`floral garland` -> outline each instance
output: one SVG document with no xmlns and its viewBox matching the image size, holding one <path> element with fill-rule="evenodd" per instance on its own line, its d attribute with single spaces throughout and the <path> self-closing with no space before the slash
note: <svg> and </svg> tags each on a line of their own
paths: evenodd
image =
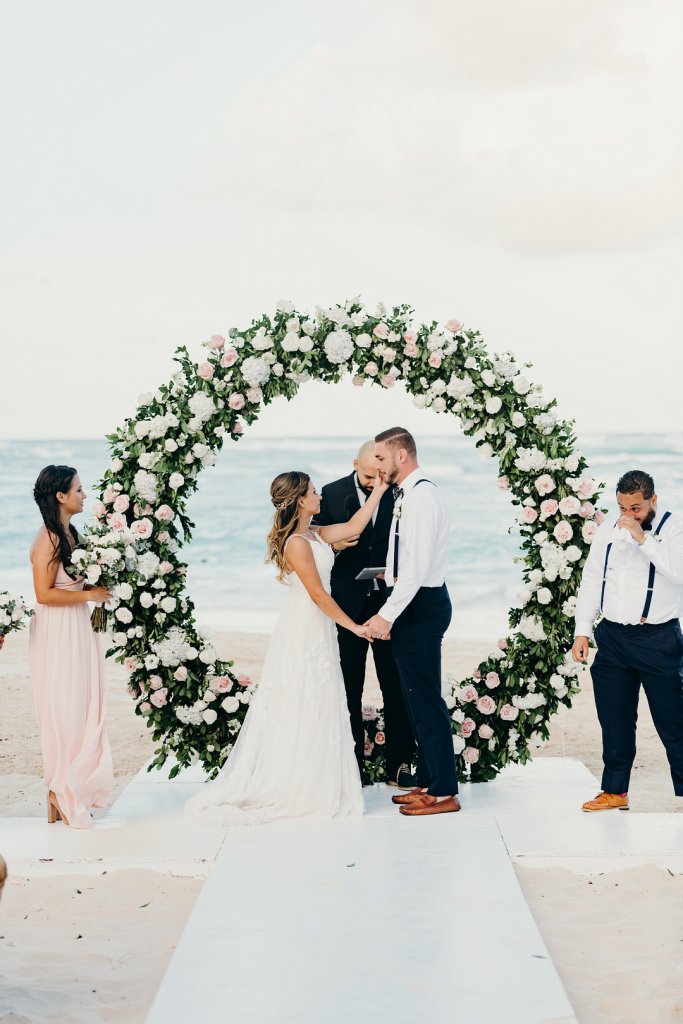
<svg viewBox="0 0 683 1024">
<path fill-rule="evenodd" d="M 194 607 L 185 589 L 186 566 L 180 558 L 182 542 L 189 540 L 193 526 L 186 514 L 187 499 L 196 490 L 201 469 L 213 464 L 226 439 L 238 440 L 263 407 L 280 394 L 293 399 L 302 383 L 312 378 L 334 384 L 350 371 L 357 386 L 370 382 L 388 390 L 401 380 L 417 406 L 455 415 L 484 458 L 498 458 L 499 487 L 509 491 L 521 532 L 523 589 L 509 615 L 509 634 L 463 683 L 444 685 L 460 767 L 474 782 L 492 779 L 507 762 L 527 761 L 531 749 L 548 737 L 548 720 L 561 704 L 569 705 L 577 687 L 577 669 L 568 653 L 572 640 L 575 597 L 583 564 L 601 514 L 593 504 L 597 490 L 583 455 L 576 451 L 572 424 L 555 418 L 555 401 L 546 399 L 540 386 L 531 384 L 510 353 L 490 356 L 478 331 L 464 328 L 458 320 L 413 326 L 408 305 L 369 312 L 357 299 L 331 308 L 317 308 L 314 315 L 296 312 L 291 302 L 280 302 L 274 314 L 206 342 L 207 358 L 197 366 L 183 347 L 175 355 L 180 368 L 169 383 L 140 398 L 138 412 L 110 437 L 113 458 L 101 484 L 93 538 L 129 531 L 135 543 L 120 542 L 113 638 L 115 653 L 130 671 L 130 691 L 159 744 L 153 764 L 159 768 L 172 753 L 177 762 L 171 773 L 199 759 L 211 775 L 216 774 L 230 753 L 253 692 L 250 678 L 236 675 L 231 662 L 222 662 L 195 624 Z M 381 715 L 368 719 L 368 758 L 375 778 L 383 773 Z"/>
</svg>

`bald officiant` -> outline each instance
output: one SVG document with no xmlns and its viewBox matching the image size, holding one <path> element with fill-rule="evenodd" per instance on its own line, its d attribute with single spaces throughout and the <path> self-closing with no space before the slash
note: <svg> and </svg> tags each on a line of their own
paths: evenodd
<svg viewBox="0 0 683 1024">
<path fill-rule="evenodd" d="M 383 495 L 373 519 L 357 538 L 334 546 L 335 560 L 331 575 L 331 592 L 335 601 L 355 622 L 365 622 L 386 603 L 386 585 L 382 579 L 355 579 L 362 569 L 385 566 L 394 501 L 390 489 Z M 410 770 L 415 758 L 416 746 L 404 701 L 390 641 L 377 642 L 371 646 L 384 703 L 387 783 L 406 789 L 414 784 Z M 374 441 L 368 441 L 359 449 L 351 474 L 324 486 L 321 493 L 321 510 L 314 520 L 321 526 L 348 521 L 370 495 L 377 470 Z M 369 641 L 342 629 L 338 629 L 339 650 L 356 753 L 362 779 L 366 782 L 363 768 L 365 730 L 362 717 L 362 699 Z"/>
</svg>

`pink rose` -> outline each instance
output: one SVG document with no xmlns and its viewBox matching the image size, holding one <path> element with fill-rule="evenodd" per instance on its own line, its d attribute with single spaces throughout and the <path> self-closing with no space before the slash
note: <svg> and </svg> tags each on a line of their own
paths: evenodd
<svg viewBox="0 0 683 1024">
<path fill-rule="evenodd" d="M 478 695 L 477 691 L 474 686 L 470 685 L 466 685 L 461 692 L 461 701 L 464 703 L 468 703 L 477 700 Z"/>
<path fill-rule="evenodd" d="M 150 697 L 150 701 L 153 706 L 157 708 L 163 707 L 167 702 L 167 691 L 162 688 L 152 693 Z"/>
<path fill-rule="evenodd" d="M 500 711 L 500 717 L 506 721 L 513 721 L 517 719 L 519 712 L 517 708 L 510 704 L 505 704 Z"/>
<path fill-rule="evenodd" d="M 126 528 L 127 524 L 125 517 L 120 513 L 112 513 L 107 520 L 109 527 L 113 530 L 118 532 Z"/>
<path fill-rule="evenodd" d="M 93 513 L 96 519 L 102 519 L 106 512 L 106 507 L 103 503 L 99 501 L 95 501 L 93 504 Z"/>
<path fill-rule="evenodd" d="M 174 678 L 178 681 L 182 682 L 187 680 L 188 674 L 188 669 L 184 666 L 179 666 L 174 673 Z"/>
<path fill-rule="evenodd" d="M 488 740 L 492 738 L 494 734 L 493 728 L 487 724 L 482 724 L 478 730 L 478 736 L 484 740 Z"/>
<path fill-rule="evenodd" d="M 208 362 L 204 362 L 199 364 L 197 372 L 199 377 L 203 379 L 208 381 L 213 377 L 214 373 L 214 365 Z"/>
<path fill-rule="evenodd" d="M 225 346 L 225 338 L 220 335 L 212 335 L 210 340 L 211 342 L 211 347 L 218 351 L 222 351 Z"/>
<path fill-rule="evenodd" d="M 582 530 L 582 537 L 587 543 L 591 543 L 598 528 L 597 522 L 589 520 L 584 523 Z M 596 519 L 597 521 L 597 514 Z"/>
<path fill-rule="evenodd" d="M 233 427 L 231 432 L 236 435 L 242 435 L 244 432 L 244 421 L 238 420 Z"/>
<path fill-rule="evenodd" d="M 171 507 L 166 504 L 163 504 L 157 508 L 154 514 L 157 520 L 165 522 L 170 522 L 174 519 L 175 515 Z"/>
<path fill-rule="evenodd" d="M 564 515 L 574 515 L 580 512 L 581 504 L 579 499 L 574 496 L 568 496 L 559 501 L 559 511 Z"/>
<path fill-rule="evenodd" d="M 263 397 L 263 393 L 261 387 L 254 387 L 247 390 L 247 395 L 248 401 L 252 404 L 256 404 L 260 403 Z"/>
<path fill-rule="evenodd" d="M 376 710 L 373 706 L 369 705 L 362 705 L 362 719 L 365 721 L 369 721 L 374 720 L 377 716 Z"/>
<path fill-rule="evenodd" d="M 454 334 L 458 333 L 462 330 L 463 324 L 459 320 L 455 319 L 449 319 L 445 324 L 445 328 L 450 332 Z"/>
<path fill-rule="evenodd" d="M 554 490 L 555 485 L 552 477 L 548 474 L 541 474 L 536 481 L 535 485 L 537 492 L 541 495 L 548 494 Z"/>
<path fill-rule="evenodd" d="M 465 718 L 461 724 L 460 729 L 460 734 L 465 738 L 469 738 L 474 732 L 476 727 L 476 723 L 470 718 Z"/>
<path fill-rule="evenodd" d="M 477 709 L 483 714 L 492 714 L 496 709 L 496 703 L 490 696 L 484 695 L 477 700 Z"/>
<path fill-rule="evenodd" d="M 386 741 L 385 734 L 381 731 L 377 731 L 375 738 L 375 743 L 378 745 L 384 745 Z"/>
<path fill-rule="evenodd" d="M 220 364 L 222 368 L 230 368 L 238 361 L 238 352 L 232 347 L 226 350 L 221 357 Z"/>
<path fill-rule="evenodd" d="M 166 531 L 160 531 L 157 535 L 157 539 L 159 543 L 164 544 L 170 539 L 170 534 Z"/>
<path fill-rule="evenodd" d="M 128 496 L 124 494 L 120 494 L 114 501 L 114 509 L 116 512 L 123 513 L 127 511 L 130 505 L 130 500 Z"/>
<path fill-rule="evenodd" d="M 414 343 L 406 343 L 403 350 L 405 356 L 409 358 L 414 358 L 418 353 L 418 346 Z"/>
<path fill-rule="evenodd" d="M 396 379 L 392 374 L 388 374 L 380 378 L 381 385 L 386 388 L 390 388 L 395 387 Z"/>
<path fill-rule="evenodd" d="M 503 651 L 507 650 L 508 644 L 507 638 L 500 638 L 497 642 L 498 648 Z"/>
<path fill-rule="evenodd" d="M 542 501 L 540 506 L 541 516 L 541 521 L 544 521 L 551 516 L 556 514 L 559 507 L 558 502 L 554 499 L 547 499 Z"/>
<path fill-rule="evenodd" d="M 103 502 L 108 505 L 112 504 L 115 500 L 118 495 L 118 491 L 109 484 L 105 489 L 102 498 Z"/>
<path fill-rule="evenodd" d="M 243 673 L 237 676 L 237 681 L 241 686 L 246 687 L 252 685 L 252 678 L 247 674 Z"/>
<path fill-rule="evenodd" d="M 579 487 L 577 492 L 580 498 L 585 499 L 592 497 L 595 492 L 595 482 L 592 478 L 586 477 L 581 478 Z"/>
<path fill-rule="evenodd" d="M 473 764 L 478 761 L 480 756 L 480 752 L 478 748 L 466 746 L 462 753 L 463 758 L 467 764 Z"/>
<path fill-rule="evenodd" d="M 142 540 L 148 539 L 153 534 L 153 523 L 148 518 L 143 518 L 133 522 L 131 525 L 131 533 L 138 536 Z"/>
<path fill-rule="evenodd" d="M 217 692 L 228 692 L 232 687 L 232 679 L 228 676 L 222 676 L 215 678 L 212 688 Z"/>
<path fill-rule="evenodd" d="M 136 658 L 132 657 L 127 657 L 124 661 L 124 666 L 126 670 L 131 672 L 135 671 L 138 667 L 138 663 Z"/>
<path fill-rule="evenodd" d="M 374 744 L 367 740 L 364 744 L 364 755 L 366 758 L 370 756 L 374 748 Z"/>
<path fill-rule="evenodd" d="M 498 673 L 494 671 L 492 671 L 487 674 L 485 681 L 487 688 L 492 689 L 496 688 L 500 683 L 500 677 Z"/>
<path fill-rule="evenodd" d="M 235 411 L 239 411 L 243 408 L 245 404 L 245 400 L 244 396 L 240 393 L 233 393 L 229 398 L 228 402 L 229 408 Z"/>
<path fill-rule="evenodd" d="M 403 333 L 403 339 L 406 345 L 416 345 L 418 336 L 417 333 L 411 330 L 409 330 Z"/>
<path fill-rule="evenodd" d="M 147 715 L 152 711 L 152 707 L 150 703 L 146 701 L 138 705 L 139 710 L 142 715 Z"/>
<path fill-rule="evenodd" d="M 573 535 L 573 530 L 570 524 L 566 520 L 562 520 L 554 527 L 553 534 L 555 538 L 559 543 L 563 544 L 569 541 Z"/>
<path fill-rule="evenodd" d="M 499 489 L 505 490 L 509 489 L 509 480 L 507 476 L 502 476 L 497 479 L 497 485 Z"/>
<path fill-rule="evenodd" d="M 163 686 L 163 682 L 162 678 L 158 675 L 152 675 L 149 680 L 150 689 L 154 691 L 161 689 Z"/>
<path fill-rule="evenodd" d="M 605 519 L 605 514 L 601 510 L 597 510 L 595 514 L 595 521 L 598 526 L 603 523 Z"/>
<path fill-rule="evenodd" d="M 539 516 L 537 510 L 530 506 L 524 506 L 521 510 L 518 518 L 521 524 L 528 525 L 533 524 Z"/>
<path fill-rule="evenodd" d="M 159 564 L 158 571 L 159 575 L 165 575 L 172 571 L 174 567 L 172 563 L 168 561 L 163 561 Z"/>
<path fill-rule="evenodd" d="M 590 502 L 584 502 L 580 507 L 579 514 L 582 518 L 586 519 L 591 517 L 595 512 L 595 506 Z"/>
<path fill-rule="evenodd" d="M 482 674 L 479 668 L 476 668 L 471 674 L 474 679 L 477 680 L 481 680 L 482 678 Z"/>
<path fill-rule="evenodd" d="M 387 340 L 389 333 L 389 329 L 386 323 L 382 322 L 377 324 L 373 330 L 373 334 L 380 340 Z"/>
<path fill-rule="evenodd" d="M 379 369 L 376 363 L 371 361 L 366 364 L 364 370 L 365 374 L 374 377 L 379 373 Z"/>
<path fill-rule="evenodd" d="M 436 369 L 440 368 L 443 360 L 444 354 L 442 350 L 438 349 L 431 353 L 428 359 L 428 363 L 431 367 Z"/>
</svg>

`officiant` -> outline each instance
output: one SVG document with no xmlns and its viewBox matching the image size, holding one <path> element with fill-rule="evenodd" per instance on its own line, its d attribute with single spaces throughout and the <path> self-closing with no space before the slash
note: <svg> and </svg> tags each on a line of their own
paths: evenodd
<svg viewBox="0 0 683 1024">
<path fill-rule="evenodd" d="M 359 537 L 333 546 L 336 556 L 331 575 L 331 592 L 334 599 L 351 618 L 361 623 L 372 617 L 386 601 L 386 585 L 382 579 L 355 580 L 363 568 L 385 566 L 394 501 L 390 488 L 383 496 L 373 519 Z M 387 783 L 394 786 L 409 787 L 413 785 L 410 769 L 415 759 L 416 747 L 402 692 L 390 641 L 372 644 L 373 657 L 384 704 L 383 713 L 385 726 Z M 361 447 L 353 463 L 353 470 L 349 475 L 323 486 L 321 493 L 321 510 L 314 520 L 321 526 L 348 521 L 367 499 L 377 472 L 373 441 L 367 441 Z M 339 652 L 357 758 L 364 784 L 364 748 L 365 730 L 362 715 L 362 701 L 369 641 L 343 629 L 338 629 Z"/>
</svg>

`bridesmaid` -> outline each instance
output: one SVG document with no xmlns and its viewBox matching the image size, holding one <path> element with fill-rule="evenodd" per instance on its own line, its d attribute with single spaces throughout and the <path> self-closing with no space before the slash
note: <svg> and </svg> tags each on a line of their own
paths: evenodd
<svg viewBox="0 0 683 1024">
<path fill-rule="evenodd" d="M 34 488 L 34 495 L 44 522 L 34 539 L 30 552 L 37 603 L 30 625 L 29 655 L 44 768 L 44 778 L 48 791 L 48 823 L 59 819 L 76 828 L 89 828 L 93 823 L 91 808 L 102 806 L 114 785 L 111 752 L 105 729 L 105 679 L 104 660 L 97 637 L 91 628 L 88 601 L 103 602 L 110 597 L 105 587 L 91 587 L 82 579 L 73 579 L 64 571 L 79 538 L 70 518 L 82 512 L 85 496 L 77 471 L 71 467 L 50 465 L 41 471 Z"/>
</svg>

